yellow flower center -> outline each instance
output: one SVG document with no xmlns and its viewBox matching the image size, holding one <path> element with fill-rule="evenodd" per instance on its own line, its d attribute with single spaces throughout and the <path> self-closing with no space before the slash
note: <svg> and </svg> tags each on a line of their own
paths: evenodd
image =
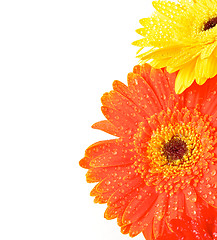
<svg viewBox="0 0 217 240">
<path fill-rule="evenodd" d="M 210 29 L 216 26 L 217 22 L 217 17 L 214 17 L 210 19 L 203 25 L 203 29 L 201 30 L 205 31 Z"/>
</svg>

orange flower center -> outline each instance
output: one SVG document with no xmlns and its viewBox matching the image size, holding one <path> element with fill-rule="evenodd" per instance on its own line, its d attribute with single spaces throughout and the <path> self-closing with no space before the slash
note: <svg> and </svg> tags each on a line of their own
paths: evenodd
<svg viewBox="0 0 217 240">
<path fill-rule="evenodd" d="M 197 163 L 202 147 L 200 137 L 197 133 L 196 129 L 192 126 L 182 123 L 177 123 L 173 125 L 169 122 L 168 126 L 162 126 L 153 133 L 151 138 L 148 144 L 147 152 L 147 156 L 150 161 L 150 173 L 161 173 L 165 176 L 182 175 L 184 170 L 190 169 Z"/>
<path fill-rule="evenodd" d="M 134 146 L 137 153 L 134 162 L 134 170 L 140 174 L 148 186 L 155 185 L 157 191 L 177 191 L 180 187 L 183 188 L 190 183 L 197 185 L 204 172 L 209 168 L 209 164 L 213 164 L 214 158 L 213 148 L 217 142 L 217 138 L 215 128 L 212 127 L 208 116 L 204 116 L 196 110 L 192 111 L 185 108 L 181 110 L 175 109 L 172 113 L 169 109 L 167 112 L 163 111 L 159 114 L 151 117 L 148 122 L 151 127 L 150 129 L 147 124 L 141 123 L 134 137 Z"/>
<path fill-rule="evenodd" d="M 187 146 L 185 142 L 175 136 L 173 136 L 168 142 L 164 144 L 162 151 L 163 151 L 163 155 L 167 158 L 167 164 L 172 164 L 175 160 L 182 159 L 182 158 L 187 151 Z"/>
</svg>

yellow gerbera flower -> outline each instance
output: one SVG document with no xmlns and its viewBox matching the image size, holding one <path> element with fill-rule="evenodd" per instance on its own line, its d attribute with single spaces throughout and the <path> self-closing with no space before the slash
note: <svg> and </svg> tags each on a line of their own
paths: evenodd
<svg viewBox="0 0 217 240">
<path fill-rule="evenodd" d="M 152 47 L 150 50 L 138 56 L 141 60 L 142 63 L 152 59 L 150 63 L 153 67 L 158 68 L 167 67 L 167 71 L 171 73 L 179 70 L 175 84 L 175 89 L 176 93 L 181 93 L 192 84 L 194 80 L 201 85 L 205 83 L 208 78 L 214 77 L 217 73 L 217 0 L 181 0 L 176 3 L 174 2 L 163 0 L 153 1 L 153 5 L 156 10 L 150 18 L 146 18 L 139 20 L 143 27 L 137 30 L 137 33 L 143 36 L 143 38 L 132 43 L 140 48 L 139 52 L 145 47 Z"/>
</svg>

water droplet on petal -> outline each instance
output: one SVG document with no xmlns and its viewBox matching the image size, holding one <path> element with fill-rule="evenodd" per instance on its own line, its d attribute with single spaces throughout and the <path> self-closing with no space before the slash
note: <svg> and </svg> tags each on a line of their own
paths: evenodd
<svg viewBox="0 0 217 240">
<path fill-rule="evenodd" d="M 141 200 L 142 198 L 141 194 L 140 196 L 139 194 L 137 197 L 138 200 Z"/>
<path fill-rule="evenodd" d="M 212 200 L 211 201 L 210 199 L 209 204 L 214 205 L 215 202 Z"/>
<path fill-rule="evenodd" d="M 211 176 L 215 176 L 216 174 L 216 170 L 214 169 L 213 171 L 212 169 Z"/>
<path fill-rule="evenodd" d="M 108 180 L 106 181 L 105 182 L 106 185 L 110 185 L 112 183 Z"/>
<path fill-rule="evenodd" d="M 206 199 L 207 198 L 207 194 L 205 194 L 202 196 Z"/>
</svg>

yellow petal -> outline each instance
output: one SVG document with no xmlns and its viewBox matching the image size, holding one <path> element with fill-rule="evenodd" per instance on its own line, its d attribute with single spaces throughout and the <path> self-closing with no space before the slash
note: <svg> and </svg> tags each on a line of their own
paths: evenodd
<svg viewBox="0 0 217 240">
<path fill-rule="evenodd" d="M 203 5 L 208 7 L 212 9 L 215 7 L 216 7 L 216 0 L 207 0 L 209 1 L 205 0 L 200 0 L 200 4 L 204 4 Z"/>
<path fill-rule="evenodd" d="M 206 77 L 203 77 L 196 79 L 196 82 L 200 85 L 202 85 L 206 82 L 207 78 Z"/>
<path fill-rule="evenodd" d="M 143 47 L 139 48 L 139 50 L 137 52 L 138 55 L 144 48 L 145 47 Z"/>
<path fill-rule="evenodd" d="M 151 44 L 147 38 L 143 38 L 138 40 L 137 40 L 133 42 L 132 41 L 132 45 L 139 47 L 140 47 L 140 48 L 137 53 L 137 54 L 145 47 L 151 47 L 152 45 Z"/>
<path fill-rule="evenodd" d="M 132 44 L 139 47 L 144 47 L 144 46 L 146 43 L 145 39 L 143 38 L 141 39 L 140 39 L 136 41 L 135 40 Z"/>
<path fill-rule="evenodd" d="M 213 77 L 217 74 L 217 68 L 216 66 L 217 62 L 217 58 L 212 54 L 209 58 L 205 58 L 205 59 L 198 58 L 195 68 L 195 72 L 196 82 L 200 85 L 204 84 L 208 78 L 212 78 Z"/>
<path fill-rule="evenodd" d="M 170 74 L 171 73 L 175 72 L 185 67 L 189 64 L 188 62 L 184 64 L 172 67 L 170 66 L 168 66 L 168 62 L 171 60 L 168 60 L 167 62 L 167 70 Z"/>
<path fill-rule="evenodd" d="M 171 59 L 169 58 L 167 59 L 165 59 L 160 61 L 155 59 L 150 62 L 150 65 L 155 68 L 160 69 L 158 68 L 163 68 L 167 66 L 167 62 Z"/>
<path fill-rule="evenodd" d="M 142 18 L 144 19 L 140 19 L 139 21 L 142 26 L 145 27 L 150 23 L 150 18 Z"/>
<path fill-rule="evenodd" d="M 193 5 L 193 3 L 196 3 L 198 1 L 196 0 L 191 0 L 193 1 L 189 0 L 179 0 L 178 2 L 183 6 L 189 7 Z"/>
<path fill-rule="evenodd" d="M 173 2 L 169 1 L 163 1 L 159 0 L 161 1 L 153 1 L 152 3 L 154 7 L 158 12 L 167 17 L 173 19 L 171 20 L 176 20 L 180 19 L 180 15 L 182 15 L 184 11 L 184 8 L 178 3 Z"/>
<path fill-rule="evenodd" d="M 145 28 L 140 28 L 136 30 L 137 33 L 145 37 L 146 35 L 147 37 L 147 29 Z"/>
<path fill-rule="evenodd" d="M 212 54 L 215 49 L 217 45 L 217 42 L 213 42 L 215 43 L 210 44 L 204 47 L 206 48 L 202 49 L 201 54 L 201 59 L 207 58 Z"/>
<path fill-rule="evenodd" d="M 184 65 L 186 66 L 180 70 L 179 71 L 176 78 L 175 87 L 175 92 L 178 94 L 182 93 L 182 92 L 192 84 L 195 78 L 195 66 L 196 60 L 192 60 L 189 64 Z"/>
<path fill-rule="evenodd" d="M 183 80 L 182 75 L 180 75 L 180 70 L 176 78 L 175 86 L 175 90 L 176 94 L 180 94 L 185 90 Z"/>
<path fill-rule="evenodd" d="M 216 58 L 217 56 L 217 47 L 216 47 L 213 52 L 213 54 Z"/>
<path fill-rule="evenodd" d="M 195 68 L 195 77 L 197 80 L 197 82 L 200 81 L 198 82 L 202 81 L 198 79 L 206 78 L 205 77 L 205 73 L 204 68 L 207 64 L 208 60 L 206 57 L 206 59 L 202 59 L 199 57 L 198 57 Z"/>
<path fill-rule="evenodd" d="M 184 65 L 186 64 L 180 66 L 177 66 L 177 67 L 169 67 L 167 63 L 167 70 L 169 73 L 172 73 L 177 71 L 180 70 L 181 68 L 183 68 Z M 168 63 L 168 62 L 167 62 Z"/>
<path fill-rule="evenodd" d="M 192 47 L 187 47 L 185 48 L 178 54 L 172 58 L 171 59 L 168 63 L 168 66 L 171 67 L 177 67 L 185 64 L 196 58 L 201 52 L 201 47 L 199 46 L 194 48 Z"/>
<path fill-rule="evenodd" d="M 166 58 L 174 57 L 179 53 L 181 48 L 182 48 L 182 45 L 177 45 L 179 44 L 172 46 L 170 46 L 158 49 L 153 48 L 149 51 L 145 53 L 138 56 L 142 60 L 146 60 L 153 59 L 162 60 Z"/>
</svg>

